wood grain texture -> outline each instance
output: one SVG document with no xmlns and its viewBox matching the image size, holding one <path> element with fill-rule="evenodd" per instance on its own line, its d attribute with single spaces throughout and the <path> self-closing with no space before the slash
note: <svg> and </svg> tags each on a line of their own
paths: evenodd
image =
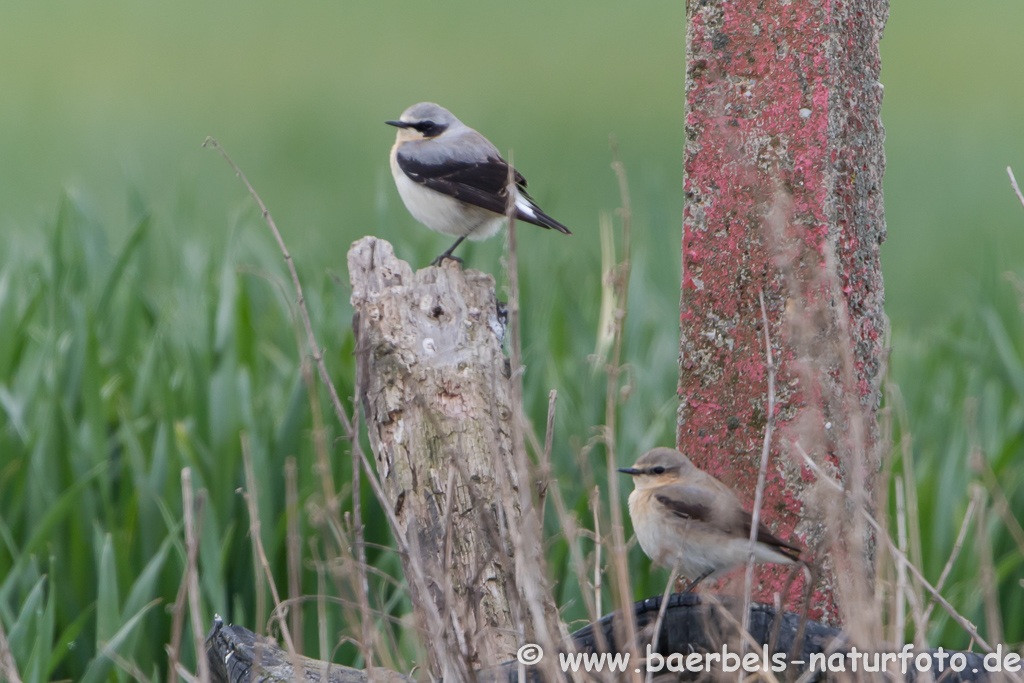
<svg viewBox="0 0 1024 683">
<path fill-rule="evenodd" d="M 408 577 L 411 561 L 420 563 L 430 596 L 419 595 L 413 581 L 408 582 L 417 613 L 423 609 L 422 600 L 431 599 L 446 625 L 444 634 L 425 633 L 425 637 L 450 639 L 449 651 L 460 652 L 471 668 L 512 658 L 518 647 L 516 622 L 509 596 L 515 594 L 515 571 L 508 531 L 519 524 L 518 491 L 517 468 L 513 465 L 511 432 L 512 408 L 507 358 L 501 349 L 505 326 L 492 275 L 462 268 L 451 261 L 413 273 L 408 264 L 396 258 L 390 243 L 369 236 L 353 244 L 348 256 L 361 398 L 377 471 L 413 557 L 401 558 Z M 427 622 L 420 613 L 420 628 Z"/>
</svg>

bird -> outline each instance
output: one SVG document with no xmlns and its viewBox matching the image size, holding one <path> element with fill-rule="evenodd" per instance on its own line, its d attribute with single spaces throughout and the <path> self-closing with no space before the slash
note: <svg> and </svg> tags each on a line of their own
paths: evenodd
<svg viewBox="0 0 1024 683">
<path fill-rule="evenodd" d="M 629 496 L 628 505 L 636 536 L 642 549 L 655 563 L 676 571 L 691 582 L 686 592 L 692 591 L 702 580 L 718 578 L 748 561 L 752 515 L 744 509 L 734 491 L 713 476 L 700 470 L 681 451 L 661 446 L 644 453 L 633 466 L 618 470 L 633 477 L 634 489 Z M 753 556 L 756 563 L 804 564 L 801 547 L 775 537 L 763 523 L 759 523 Z"/>
<path fill-rule="evenodd" d="M 421 102 L 406 109 L 398 120 L 384 122 L 399 129 L 390 154 L 390 166 L 399 193 L 406 207 L 415 219 L 434 231 L 458 238 L 452 246 L 431 263 L 438 266 L 445 258 L 462 262 L 452 254 L 463 240 L 484 240 L 497 234 L 512 206 L 516 219 L 566 234 L 572 234 L 568 228 L 540 209 L 526 191 L 527 180 L 503 159 L 496 147 L 480 133 L 464 124 L 443 106 L 429 102 Z"/>
</svg>

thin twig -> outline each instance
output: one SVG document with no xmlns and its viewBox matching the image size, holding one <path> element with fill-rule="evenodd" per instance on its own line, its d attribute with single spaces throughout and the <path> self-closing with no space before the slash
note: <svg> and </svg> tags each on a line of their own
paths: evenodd
<svg viewBox="0 0 1024 683">
<path fill-rule="evenodd" d="M 594 596 L 588 591 L 583 589 L 587 584 L 586 567 L 580 547 L 580 538 L 586 535 L 579 527 L 575 515 L 567 510 L 559 486 L 553 486 L 550 491 L 570 555 L 570 565 L 575 574 L 590 621 L 595 622 L 602 617 L 600 594 L 600 555 L 601 539 L 599 534 L 594 536 L 596 546 L 595 551 L 596 559 Z M 603 651 L 608 649 L 603 629 L 595 629 L 594 631 L 598 646 Z M 597 513 L 591 497 L 592 510 Z M 599 489 L 595 487 L 593 495 L 599 493 Z"/>
<path fill-rule="evenodd" d="M 1011 167 L 1007 166 L 1006 170 L 1009 176 L 1012 188 L 1023 206 L 1024 206 L 1024 195 L 1021 191 L 1018 185 L 1015 177 Z"/>
<path fill-rule="evenodd" d="M 594 607 L 599 618 L 602 613 L 602 547 L 603 543 L 600 530 L 600 488 L 595 485 L 591 498 L 591 506 L 593 515 L 595 546 L 593 590 L 594 590 Z"/>
<path fill-rule="evenodd" d="M 168 683 L 177 683 L 177 678 L 175 674 L 179 666 L 185 611 L 185 603 L 188 593 L 190 575 L 188 569 L 197 565 L 198 544 L 190 547 L 186 542 L 185 552 L 186 556 L 186 564 L 172 610 L 171 640 L 167 647 L 168 657 Z M 195 525 L 201 529 L 203 511 L 201 507 L 195 514 L 196 519 Z M 185 516 L 186 520 L 191 519 L 192 512 Z M 191 486 L 191 476 L 189 472 L 189 486 Z M 184 469 L 181 476 L 184 480 L 185 472 Z M 189 494 L 191 500 L 191 490 Z"/>
<path fill-rule="evenodd" d="M 756 649 L 761 645 L 748 630 L 742 628 L 742 625 L 735 617 L 722 603 L 714 593 L 710 592 L 704 592 L 700 597 L 710 603 L 730 625 L 738 629 L 740 638 L 744 646 L 751 646 Z M 779 683 L 778 679 L 771 670 L 764 671 L 758 670 L 757 676 L 763 676 L 768 683 Z"/>
<path fill-rule="evenodd" d="M 985 480 L 985 485 L 993 499 L 994 508 L 1015 542 L 1020 553 L 1024 555 L 1024 529 L 1012 513 L 1010 504 L 987 458 L 981 457 L 983 479 Z"/>
<path fill-rule="evenodd" d="M 987 527 L 987 510 L 984 505 L 980 508 L 976 521 L 977 528 L 976 549 L 980 572 L 980 583 L 985 611 L 986 633 L 994 642 L 1001 642 L 1003 638 L 1003 629 L 998 600 L 998 583 L 993 563 L 992 550 Z"/>
<path fill-rule="evenodd" d="M 122 656 L 115 650 L 105 645 L 102 649 L 102 654 L 113 662 L 139 683 L 152 683 L 150 679 L 144 674 L 135 662 Z M 161 600 L 157 599 L 150 603 L 151 606 L 156 604 Z M 2 668 L 0 668 L 0 673 L 2 673 Z M 7 680 L 1 678 L 0 680 Z M 14 681 L 9 682 L 14 683 Z"/>
<path fill-rule="evenodd" d="M 917 492 L 916 470 L 909 416 L 899 387 L 886 383 L 895 407 L 901 433 L 900 446 L 903 462 L 906 521 L 906 532 L 911 561 L 919 566 L 923 566 L 923 555 L 920 530 L 920 517 Z M 915 637 L 915 644 L 920 645 L 924 643 L 926 634 L 921 620 L 924 615 L 915 613 L 916 632 Z M 923 589 L 915 579 L 913 586 L 915 597 L 920 604 L 924 600 Z M 877 509 L 884 509 L 880 504 Z"/>
<path fill-rule="evenodd" d="M 188 563 L 186 567 L 188 594 L 193 639 L 198 667 L 198 682 L 210 683 L 209 661 L 205 655 L 204 634 L 205 630 L 201 619 L 199 584 L 197 563 L 199 547 L 199 533 L 196 527 L 193 513 L 194 509 L 191 469 L 186 466 L 181 473 L 183 498 L 182 502 L 185 526 L 186 544 L 188 551 Z"/>
<path fill-rule="evenodd" d="M 624 526 L 620 501 L 618 467 L 616 452 L 617 432 L 616 428 L 617 410 L 620 399 L 619 379 L 622 371 L 621 362 L 625 320 L 628 312 L 628 298 L 631 267 L 630 239 L 631 235 L 631 203 L 625 170 L 618 153 L 617 142 L 613 136 L 610 141 L 613 158 L 612 167 L 617 176 L 622 204 L 620 215 L 622 222 L 622 259 L 614 269 L 614 288 L 616 292 L 612 354 L 606 366 L 607 379 L 604 433 L 611 522 L 612 557 L 615 574 L 614 586 L 618 599 L 618 607 L 625 616 L 625 642 L 630 649 L 630 659 L 637 659 L 636 625 L 632 607 L 631 585 L 626 557 Z"/>
<path fill-rule="evenodd" d="M 260 208 L 262 217 L 270 228 L 288 266 L 298 298 L 298 305 L 307 336 L 307 340 L 312 356 L 320 371 L 321 378 L 327 386 L 338 417 L 349 437 L 353 434 L 353 425 L 342 405 L 336 390 L 328 375 L 321 350 L 316 341 L 306 306 L 301 285 L 293 259 L 283 240 L 280 232 L 268 209 L 243 172 L 231 159 L 215 139 L 207 137 L 202 146 L 210 145 L 219 152 L 243 182 Z"/>
<path fill-rule="evenodd" d="M 326 574 L 325 562 L 320 558 L 318 548 L 314 540 L 310 539 L 310 548 L 317 574 L 317 619 L 318 647 L 319 659 L 323 661 L 329 659 L 328 629 L 328 622 L 326 608 L 327 603 L 326 596 Z"/>
<path fill-rule="evenodd" d="M 650 643 L 651 651 L 657 651 L 660 632 L 667 609 L 667 605 L 678 575 L 680 561 L 677 559 L 670 572 L 662 598 L 657 617 L 655 621 Z M 646 683 L 652 683 L 654 671 L 648 667 L 646 678 Z"/>
<path fill-rule="evenodd" d="M 984 493 L 982 489 L 976 489 L 967 508 L 963 521 L 952 551 L 945 565 L 935 586 L 937 591 L 942 589 L 962 548 L 970 521 Z M 935 603 L 933 601 L 928 607 L 925 613 L 925 628 L 927 628 L 927 620 L 934 608 Z"/>
<path fill-rule="evenodd" d="M 899 647 L 905 643 L 906 619 L 906 599 L 908 586 L 905 562 L 896 561 L 897 576 L 895 606 L 896 610 L 895 621 L 894 641 Z M 897 536 L 898 548 L 905 555 L 907 551 L 906 512 L 904 482 L 902 475 L 896 475 L 895 482 L 895 489 L 897 516 Z"/>
<path fill-rule="evenodd" d="M 169 676 L 175 677 L 175 683 L 177 683 L 177 677 L 184 679 L 188 683 L 196 683 L 200 680 L 194 676 L 178 662 L 175 662 L 175 668 L 171 671 L 169 671 Z"/>
<path fill-rule="evenodd" d="M 285 463 L 286 521 L 286 538 L 288 595 L 290 600 L 297 600 L 301 595 L 301 540 L 296 460 L 294 456 L 288 456 Z M 302 635 L 302 609 L 301 602 L 295 602 L 295 609 L 290 612 L 291 629 L 297 652 L 301 654 L 303 650 Z"/>
<path fill-rule="evenodd" d="M 377 632 L 370 616 L 371 611 L 369 601 L 370 590 L 366 568 L 367 566 L 361 500 L 361 481 L 359 460 L 361 412 L 363 387 L 361 381 L 364 374 L 358 370 L 355 374 L 352 428 L 350 433 L 352 485 L 352 526 L 354 535 L 355 559 L 358 583 L 356 593 L 360 602 L 363 651 L 366 670 L 370 683 L 374 682 L 374 648 Z"/>
<path fill-rule="evenodd" d="M 527 455 L 526 436 L 528 422 L 524 410 L 520 298 L 516 222 L 514 163 L 510 152 L 507 186 L 514 189 L 509 192 L 506 208 L 507 228 L 507 262 L 509 339 L 511 374 L 511 397 L 513 410 L 512 429 L 512 462 L 518 482 L 519 525 L 508 527 L 514 551 L 515 574 L 531 579 L 517 582 L 522 600 L 530 614 L 532 631 L 545 649 L 558 647 L 557 635 L 563 640 L 568 638 L 568 631 L 560 619 L 551 593 L 545 586 L 546 568 L 541 550 L 543 530 L 534 500 L 534 480 Z M 512 502 L 514 496 L 508 477 L 498 477 L 503 499 Z M 553 678 L 560 674 L 552 658 L 548 658 L 542 665 L 546 675 Z"/>
<path fill-rule="evenodd" d="M 760 512 L 763 501 L 769 457 L 775 422 L 775 381 L 776 371 L 772 353 L 769 325 L 764 298 L 763 290 L 759 290 L 759 300 L 763 326 L 766 357 L 767 381 L 767 418 L 751 520 L 751 528 L 749 540 L 749 553 L 744 580 L 744 596 L 742 622 L 744 631 L 749 630 L 749 618 L 756 545 L 760 521 Z"/>
<path fill-rule="evenodd" d="M 544 444 L 540 466 L 539 479 L 538 508 L 540 518 L 543 522 L 545 514 L 545 506 L 551 474 L 551 454 L 553 443 L 554 422 L 557 397 L 557 390 L 553 389 L 549 392 L 549 399 Z"/>
<path fill-rule="evenodd" d="M 264 549 L 261 536 L 261 521 L 259 516 L 257 484 L 250 449 L 248 435 L 242 432 L 241 441 L 246 488 L 244 495 L 247 504 L 250 521 L 249 529 L 254 555 L 255 570 L 258 579 L 261 574 L 265 576 L 274 602 L 274 610 L 288 652 L 298 677 L 304 675 L 301 663 L 285 617 L 286 609 L 280 609 L 281 601 Z M 262 619 L 258 624 L 261 629 L 263 625 Z"/>
<path fill-rule="evenodd" d="M 331 595 L 302 595 L 297 598 L 284 600 L 274 613 L 269 616 L 272 621 L 279 618 L 278 611 L 282 614 L 293 606 L 322 599 L 327 603 L 350 607 L 359 607 L 359 601 Z M 405 618 L 401 616 L 395 616 L 384 611 L 373 609 L 372 614 L 383 621 L 399 626 L 403 626 L 407 623 Z M 358 641 L 349 639 L 348 641 L 359 647 Z"/>
<path fill-rule="evenodd" d="M 973 487 L 973 493 L 952 551 L 936 583 L 936 590 L 941 591 L 962 548 L 970 521 L 974 513 L 982 503 L 984 495 L 984 489 L 979 486 Z M 968 404 L 965 411 L 967 428 L 971 445 L 968 454 L 968 460 L 973 459 L 976 453 L 980 455 L 980 447 L 977 436 L 976 425 L 976 411 L 969 408 L 972 404 Z M 931 601 L 922 615 L 921 631 L 926 631 L 928 627 L 928 622 L 936 604 Z"/>
</svg>

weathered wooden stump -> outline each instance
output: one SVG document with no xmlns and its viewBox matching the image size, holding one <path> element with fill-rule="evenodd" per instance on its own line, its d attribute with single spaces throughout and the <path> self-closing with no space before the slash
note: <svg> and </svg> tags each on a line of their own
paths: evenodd
<svg viewBox="0 0 1024 683">
<path fill-rule="evenodd" d="M 377 471 L 411 553 L 402 558 L 407 576 L 421 569 L 430 596 L 420 595 L 414 581 L 408 581 L 414 604 L 421 608 L 429 598 L 447 626 L 444 633 L 428 633 L 426 637 L 456 639 L 450 644 L 474 667 L 511 658 L 518 648 L 516 632 L 521 633 L 509 601 L 516 582 L 508 531 L 521 523 L 517 496 L 519 483 L 513 455 L 512 422 L 514 418 L 508 360 L 502 350 L 505 320 L 492 275 L 462 268 L 452 261 L 413 273 L 408 264 L 396 258 L 390 243 L 367 236 L 353 244 L 348 257 L 357 344 L 358 382 Z M 421 613 L 421 628 L 428 624 Z"/>
</svg>

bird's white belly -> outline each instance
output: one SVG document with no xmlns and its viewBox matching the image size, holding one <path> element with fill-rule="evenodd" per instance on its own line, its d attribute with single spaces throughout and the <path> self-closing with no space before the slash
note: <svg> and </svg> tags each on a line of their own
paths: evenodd
<svg viewBox="0 0 1024 683">
<path fill-rule="evenodd" d="M 714 571 L 731 562 L 722 562 L 727 559 L 721 556 L 722 546 L 692 543 L 679 536 L 674 528 L 666 528 L 655 523 L 635 528 L 638 541 L 646 554 L 659 564 L 670 569 L 678 564 L 679 573 L 688 579 L 693 580 L 708 571 Z"/>
<path fill-rule="evenodd" d="M 415 219 L 433 230 L 446 235 L 461 237 L 476 241 L 489 238 L 498 233 L 505 218 L 490 211 L 470 205 L 446 195 L 428 188 L 410 179 L 393 160 L 392 170 L 397 189 L 406 207 Z"/>
</svg>

